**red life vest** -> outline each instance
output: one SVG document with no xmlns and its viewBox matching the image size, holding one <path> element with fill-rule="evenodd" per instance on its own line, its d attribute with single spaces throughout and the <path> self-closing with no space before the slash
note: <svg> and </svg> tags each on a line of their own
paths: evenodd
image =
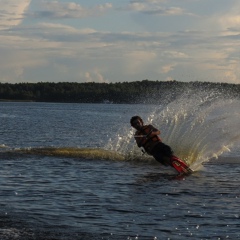
<svg viewBox="0 0 240 240">
<path fill-rule="evenodd" d="M 137 143 L 138 147 L 145 147 L 143 148 L 147 151 L 145 152 L 151 153 L 151 150 L 155 147 L 158 142 L 161 142 L 161 140 L 159 136 L 157 135 L 155 135 L 151 137 L 147 138 L 146 136 L 153 130 L 158 130 L 151 125 L 146 125 L 142 127 L 141 130 L 136 131 L 135 135 L 138 136 L 144 136 L 142 137 L 135 137 L 135 139 Z"/>
</svg>

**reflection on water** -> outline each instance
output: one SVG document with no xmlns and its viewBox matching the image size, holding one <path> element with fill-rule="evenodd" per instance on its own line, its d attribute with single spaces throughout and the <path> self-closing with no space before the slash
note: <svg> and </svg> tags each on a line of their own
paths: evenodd
<svg viewBox="0 0 240 240">
<path fill-rule="evenodd" d="M 238 208 L 240 196 L 238 191 L 240 166 L 236 164 L 233 170 L 231 164 L 226 165 L 207 165 L 204 170 L 180 179 L 175 177 L 171 169 L 161 167 L 155 164 L 124 162 L 120 161 L 75 159 L 60 157 L 40 157 L 31 156 L 15 159 L 2 160 L 2 166 L 0 172 L 0 180 L 2 184 L 0 197 L 2 210 L 0 220 L 9 231 L 2 230 L 1 235 L 16 234 L 17 230 L 21 236 L 32 235 L 38 239 L 70 239 L 74 236 L 78 239 L 88 239 L 91 235 L 92 239 L 134 239 L 137 235 L 139 239 L 160 239 L 170 237 L 174 239 L 181 239 L 222 238 L 228 236 L 233 239 L 238 239 L 239 217 Z M 217 217 L 218 221 L 214 221 Z"/>
</svg>

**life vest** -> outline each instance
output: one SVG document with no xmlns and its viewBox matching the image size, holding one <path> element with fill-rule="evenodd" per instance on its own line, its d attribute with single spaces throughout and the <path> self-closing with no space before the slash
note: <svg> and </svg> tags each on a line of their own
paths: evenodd
<svg viewBox="0 0 240 240">
<path fill-rule="evenodd" d="M 156 130 L 155 129 L 152 125 L 144 125 L 140 130 L 136 131 L 135 135 L 138 136 L 142 136 L 143 134 L 143 137 L 135 137 L 135 139 L 137 143 L 138 147 L 144 147 L 147 153 L 151 153 L 152 149 L 156 146 L 158 142 L 161 142 L 161 140 L 159 136 L 157 135 L 151 136 L 153 137 L 146 138 L 145 136 L 149 134 L 152 130 Z"/>
</svg>

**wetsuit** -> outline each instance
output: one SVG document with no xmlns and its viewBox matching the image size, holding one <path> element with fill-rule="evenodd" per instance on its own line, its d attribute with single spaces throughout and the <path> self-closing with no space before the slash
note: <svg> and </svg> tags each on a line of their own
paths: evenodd
<svg viewBox="0 0 240 240">
<path fill-rule="evenodd" d="M 148 137 L 152 131 L 159 131 L 151 125 L 144 125 L 140 130 L 136 131 L 135 135 L 135 139 L 137 143 L 138 147 L 143 147 L 147 153 L 151 155 L 159 162 L 164 165 L 171 165 L 170 163 L 170 159 L 173 154 L 173 152 L 171 148 L 167 145 L 163 143 L 159 137 L 160 136 L 155 135 L 151 137 Z M 139 137 L 139 136 L 143 136 L 144 137 Z"/>
</svg>

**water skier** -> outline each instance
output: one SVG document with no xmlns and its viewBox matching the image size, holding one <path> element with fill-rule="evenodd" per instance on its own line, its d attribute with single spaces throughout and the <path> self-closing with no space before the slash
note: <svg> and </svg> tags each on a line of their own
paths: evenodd
<svg viewBox="0 0 240 240">
<path fill-rule="evenodd" d="M 179 173 L 189 173 L 193 171 L 181 160 L 173 155 L 173 151 L 172 151 L 171 147 L 163 143 L 161 139 L 158 135 L 160 134 L 160 130 L 151 125 L 144 125 L 144 123 L 141 117 L 137 116 L 133 116 L 130 121 L 131 126 L 137 130 L 135 133 L 134 137 L 138 146 L 138 147 L 142 148 L 143 146 L 144 151 L 153 156 L 157 161 L 166 166 L 171 166 L 176 169 Z"/>
</svg>

